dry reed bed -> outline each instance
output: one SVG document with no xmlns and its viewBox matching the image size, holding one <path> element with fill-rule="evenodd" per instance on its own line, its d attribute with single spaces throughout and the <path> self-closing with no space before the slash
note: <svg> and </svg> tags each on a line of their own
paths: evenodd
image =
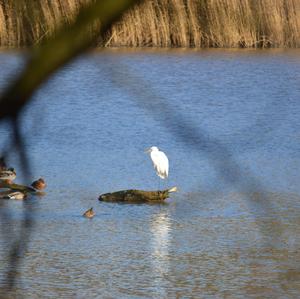
<svg viewBox="0 0 300 299">
<path fill-rule="evenodd" d="M 161 47 L 300 47 L 300 0 L 146 0 L 140 5 L 133 8 L 124 15 L 123 19 L 112 28 L 110 33 L 103 41 L 98 41 L 98 45 L 104 46 Z M 81 6 L 92 0 L 44 0 L 30 1 L 0 0 L 0 47 L 16 47 L 25 46 L 40 42 L 52 34 L 57 26 L 71 22 Z"/>
</svg>

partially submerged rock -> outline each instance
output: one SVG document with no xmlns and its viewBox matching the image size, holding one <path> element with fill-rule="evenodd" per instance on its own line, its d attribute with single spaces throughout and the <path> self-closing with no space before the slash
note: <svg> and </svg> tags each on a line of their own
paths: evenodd
<svg viewBox="0 0 300 299">
<path fill-rule="evenodd" d="M 164 190 L 150 191 L 137 190 L 133 189 L 129 190 L 124 190 L 111 193 L 108 193 L 100 195 L 98 199 L 101 201 L 110 202 L 122 202 L 137 203 L 158 202 L 162 202 L 169 197 L 169 194 L 177 191 L 177 187 L 172 187 L 174 188 Z"/>
</svg>

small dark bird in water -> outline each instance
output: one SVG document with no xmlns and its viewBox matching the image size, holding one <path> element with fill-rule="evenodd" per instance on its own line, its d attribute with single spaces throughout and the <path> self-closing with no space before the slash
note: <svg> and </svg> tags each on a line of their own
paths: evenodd
<svg viewBox="0 0 300 299">
<path fill-rule="evenodd" d="M 93 210 L 93 207 L 89 209 L 83 214 L 84 217 L 91 218 L 95 216 L 95 214 Z"/>
<path fill-rule="evenodd" d="M 4 181 L 9 184 L 13 183 L 12 182 L 16 177 L 16 173 L 14 169 L 15 168 L 9 168 L 5 170 L 1 170 L 0 173 L 0 180 Z"/>
<path fill-rule="evenodd" d="M 46 183 L 44 179 L 42 178 L 39 179 L 35 181 L 31 184 L 32 187 L 37 190 L 41 190 L 45 189 L 46 185 Z"/>
</svg>

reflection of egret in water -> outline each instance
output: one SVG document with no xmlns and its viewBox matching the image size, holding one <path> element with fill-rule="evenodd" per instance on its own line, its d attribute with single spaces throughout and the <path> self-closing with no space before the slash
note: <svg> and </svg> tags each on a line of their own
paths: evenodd
<svg viewBox="0 0 300 299">
<path fill-rule="evenodd" d="M 151 236 L 151 247 L 152 257 L 151 262 L 153 269 L 152 269 L 155 291 L 160 298 L 165 298 L 166 294 L 167 282 L 166 278 L 169 272 L 169 252 L 170 242 L 171 222 L 169 216 L 166 212 L 161 211 L 160 213 L 154 215 L 152 219 L 150 224 Z"/>
</svg>

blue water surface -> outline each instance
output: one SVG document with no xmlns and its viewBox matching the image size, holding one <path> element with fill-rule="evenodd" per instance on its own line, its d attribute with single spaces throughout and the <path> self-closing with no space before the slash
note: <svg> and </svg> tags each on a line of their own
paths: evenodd
<svg viewBox="0 0 300 299">
<path fill-rule="evenodd" d="M 91 51 L 64 67 L 43 84 L 26 107 L 21 117 L 21 130 L 31 168 L 31 176 L 25 178 L 16 147 L 10 145 L 12 130 L 9 122 L 2 122 L 0 128 L 0 151 L 8 153 L 8 164 L 16 168 L 18 183 L 27 183 L 43 176 L 48 184 L 45 197 L 28 199 L 30 214 L 35 223 L 29 246 L 24 254 L 15 294 L 27 294 L 28 298 L 75 298 L 226 298 L 265 297 L 294 298 L 298 292 L 299 268 L 293 261 L 299 260 L 300 164 L 300 50 L 119 50 Z M 167 205 L 115 205 L 96 201 L 99 194 L 124 189 L 156 190 L 158 186 L 165 188 L 176 186 L 181 190 L 167 201 Z M 26 60 L 25 53 L 0 53 L 0 83 L 2 91 L 16 74 L 20 73 Z M 169 180 L 160 182 L 144 149 L 156 145 L 168 155 L 170 163 Z M 23 218 L 23 203 L 8 200 L 0 209 L 9 215 L 2 222 L 16 238 Z M 1 242 L 2 262 L 6 266 L 10 242 L 3 229 Z M 93 205 L 97 215 L 91 222 L 83 218 L 81 214 Z"/>
</svg>

